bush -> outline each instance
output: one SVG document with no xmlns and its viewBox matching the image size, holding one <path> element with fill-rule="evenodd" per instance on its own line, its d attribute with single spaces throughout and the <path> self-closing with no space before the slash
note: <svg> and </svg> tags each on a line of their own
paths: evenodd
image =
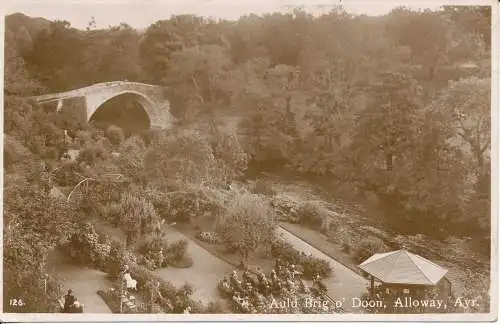
<svg viewBox="0 0 500 324">
<path fill-rule="evenodd" d="M 169 260 L 179 261 L 183 259 L 186 255 L 187 251 L 188 241 L 185 239 L 179 239 L 179 240 L 169 245 L 167 249 L 166 248 L 166 253 Z"/>
<path fill-rule="evenodd" d="M 332 274 L 332 270 L 328 261 L 311 256 L 303 256 L 301 259 L 300 264 L 302 267 L 304 272 L 303 273 L 305 278 L 313 278 L 314 274 L 318 274 L 322 277 L 328 277 Z"/>
<path fill-rule="evenodd" d="M 389 249 L 382 240 L 376 237 L 371 236 L 366 238 L 362 239 L 358 246 L 354 246 L 355 252 L 355 257 L 357 261 L 361 263 L 374 254 L 379 253 L 385 252 Z"/>
<path fill-rule="evenodd" d="M 153 270 L 160 268 L 166 267 L 168 260 L 166 256 L 166 252 L 169 247 L 168 242 L 165 238 L 154 235 L 141 244 L 138 250 L 141 255 L 141 264 L 145 265 L 148 269 Z"/>
<path fill-rule="evenodd" d="M 148 238 L 140 244 L 139 249 L 138 249 L 140 253 L 144 255 L 150 252 L 156 252 L 162 250 L 160 249 L 167 250 L 169 246 L 168 241 L 168 240 L 162 236 L 157 236 L 155 235 Z"/>
<path fill-rule="evenodd" d="M 141 264 L 145 265 L 148 269 L 153 270 L 170 265 L 183 268 L 192 266 L 193 260 L 187 256 L 187 251 L 188 241 L 184 239 L 179 240 L 170 244 L 168 242 L 164 237 L 154 236 L 149 238 L 141 244 L 138 250 L 141 255 Z"/>
<path fill-rule="evenodd" d="M 100 212 L 102 218 L 106 221 L 117 226 L 118 226 L 120 219 L 120 208 L 121 208 L 119 203 L 108 203 L 110 204 L 101 205 Z"/>
<path fill-rule="evenodd" d="M 352 243 L 350 239 L 346 238 L 345 239 L 342 243 L 342 251 L 346 253 L 350 253 L 351 251 L 351 247 Z"/>
<path fill-rule="evenodd" d="M 237 193 L 231 201 L 225 214 L 220 214 L 217 220 L 216 231 L 221 242 L 229 251 L 238 253 L 246 260 L 250 253 L 259 252 L 269 253 L 270 246 L 275 236 L 276 222 L 276 217 L 274 209 L 270 208 L 269 204 L 256 195 L 247 193 Z"/>
<path fill-rule="evenodd" d="M 124 141 L 125 137 L 123 131 L 120 127 L 113 125 L 112 125 L 107 128 L 106 132 L 106 136 L 110 141 L 113 145 L 119 145 Z"/>
<path fill-rule="evenodd" d="M 279 219 L 283 221 L 287 221 L 293 223 L 299 223 L 300 219 L 297 213 L 299 204 L 291 198 L 285 196 L 276 196 L 272 198 L 271 202 L 271 206 L 274 208 Z"/>
<path fill-rule="evenodd" d="M 83 150 L 80 151 L 79 157 L 78 155 L 77 162 L 79 163 L 83 162 L 89 165 L 93 165 L 100 159 L 104 159 L 106 155 L 106 152 L 104 148 L 100 146 L 96 145 L 86 146 Z"/>
<path fill-rule="evenodd" d="M 121 242 L 113 240 L 112 242 L 111 240 L 111 247 L 109 255 L 106 261 L 105 267 L 105 271 L 113 276 L 117 276 L 119 274 L 122 261 L 124 257 L 123 244 L 121 244 Z"/>
<path fill-rule="evenodd" d="M 319 202 L 315 201 L 306 201 L 305 203 L 301 204 L 298 208 L 299 223 L 312 227 L 317 228 L 322 226 L 324 221 L 330 218 L 329 211 L 325 207 L 321 206 Z"/>
<path fill-rule="evenodd" d="M 312 279 L 315 274 L 318 274 L 323 277 L 328 277 L 332 275 L 332 270 L 328 261 L 308 255 L 301 253 L 297 250 L 289 243 L 283 240 L 279 239 L 272 243 L 271 250 L 271 255 L 276 258 L 278 258 L 285 262 L 292 264 L 296 264 L 300 265 L 303 269 L 305 278 Z"/>
<path fill-rule="evenodd" d="M 321 227 L 322 232 L 326 234 L 327 236 L 332 237 L 336 235 L 339 231 L 344 230 L 344 229 L 342 225 L 341 219 L 332 215 L 330 215 L 324 219 L 322 223 L 322 229 Z"/>
<path fill-rule="evenodd" d="M 213 232 L 201 232 L 197 234 L 196 237 L 197 238 L 202 241 L 208 243 L 212 244 L 216 244 L 218 241 L 217 234 Z"/>
</svg>

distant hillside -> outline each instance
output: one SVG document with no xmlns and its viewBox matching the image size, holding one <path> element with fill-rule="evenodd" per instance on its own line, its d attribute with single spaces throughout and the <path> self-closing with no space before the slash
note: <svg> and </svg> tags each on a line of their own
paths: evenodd
<svg viewBox="0 0 500 324">
<path fill-rule="evenodd" d="M 37 17 L 35 18 L 27 16 L 21 13 L 14 13 L 16 14 L 7 15 L 5 21 L 6 32 L 12 32 L 15 36 L 22 27 L 27 29 L 31 38 L 35 38 L 43 29 L 49 28 L 51 21 L 46 19 Z"/>
</svg>

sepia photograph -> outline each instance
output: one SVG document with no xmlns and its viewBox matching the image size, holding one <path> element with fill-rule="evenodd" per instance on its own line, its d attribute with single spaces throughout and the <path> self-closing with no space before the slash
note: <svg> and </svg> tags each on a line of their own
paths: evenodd
<svg viewBox="0 0 500 324">
<path fill-rule="evenodd" d="M 334 320 L 338 319 L 491 320 L 497 319 L 498 253 L 498 130 L 498 54 L 494 55 L 498 5 L 495 1 L 468 5 L 433 2 L 280 1 L 167 0 L 154 2 L 22 1 L 3 3 L 3 192 L 2 319 L 91 320 L 244 319 Z"/>
</svg>

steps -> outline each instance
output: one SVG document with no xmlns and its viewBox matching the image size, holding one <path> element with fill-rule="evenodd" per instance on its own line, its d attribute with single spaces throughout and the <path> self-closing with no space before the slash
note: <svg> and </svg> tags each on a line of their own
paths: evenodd
<svg viewBox="0 0 500 324">
<path fill-rule="evenodd" d="M 131 311 L 136 311 L 137 307 L 133 302 L 124 295 L 122 295 L 122 303 Z"/>
</svg>

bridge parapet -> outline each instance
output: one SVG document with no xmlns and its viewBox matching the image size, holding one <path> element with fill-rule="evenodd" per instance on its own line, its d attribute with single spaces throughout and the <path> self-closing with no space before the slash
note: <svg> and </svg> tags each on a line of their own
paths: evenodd
<svg viewBox="0 0 500 324">
<path fill-rule="evenodd" d="M 164 96 L 164 87 L 160 86 L 136 82 L 122 81 L 97 83 L 83 88 L 57 93 L 49 94 L 33 97 L 38 103 L 47 104 L 57 102 L 56 110 L 60 111 L 67 108 L 68 104 L 74 111 L 75 101 L 78 97 L 77 104 L 78 108 L 83 110 L 84 119 L 89 120 L 97 109 L 104 103 L 117 96 L 128 94 L 134 94 L 136 99 L 145 110 L 150 120 L 150 124 L 152 128 L 168 128 L 171 123 L 171 119 L 169 102 Z"/>
<path fill-rule="evenodd" d="M 68 98 L 74 97 L 85 96 L 92 92 L 103 90 L 109 90 L 110 88 L 121 87 L 125 90 L 137 90 L 138 87 L 142 87 L 146 89 L 162 89 L 162 87 L 160 86 L 136 82 L 122 81 L 115 81 L 111 82 L 106 82 L 98 83 L 85 87 L 77 89 L 61 92 L 49 94 L 42 95 L 33 97 L 37 102 L 45 102 L 58 100 Z"/>
</svg>

